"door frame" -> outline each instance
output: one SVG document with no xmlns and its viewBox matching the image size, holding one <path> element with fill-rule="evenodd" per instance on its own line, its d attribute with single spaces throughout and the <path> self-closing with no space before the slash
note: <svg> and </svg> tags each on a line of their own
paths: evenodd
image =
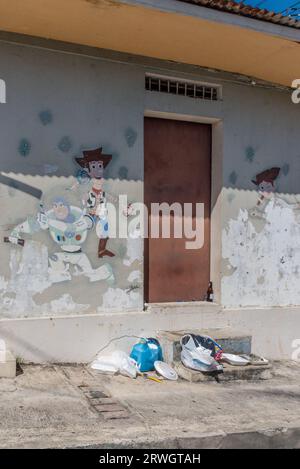
<svg viewBox="0 0 300 469">
<path fill-rule="evenodd" d="M 221 304 L 221 276 L 222 254 L 222 220 L 221 216 L 222 212 L 223 162 L 223 120 L 219 118 L 215 118 L 202 116 L 197 116 L 186 114 L 171 113 L 160 111 L 146 110 L 143 117 L 148 117 L 174 120 L 207 124 L 211 124 L 211 203 L 210 212 L 211 216 L 210 223 L 210 274 L 214 287 L 215 302 Z"/>
</svg>

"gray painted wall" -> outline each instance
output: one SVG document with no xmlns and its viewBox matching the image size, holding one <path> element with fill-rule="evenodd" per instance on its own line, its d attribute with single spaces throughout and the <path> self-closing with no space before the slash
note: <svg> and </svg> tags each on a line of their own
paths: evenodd
<svg viewBox="0 0 300 469">
<path fill-rule="evenodd" d="M 38 212 L 40 201 L 21 190 L 20 182 L 41 190 L 44 206 L 50 209 L 53 196 L 63 195 L 75 206 L 80 206 L 85 187 L 81 185 L 72 190 L 79 167 L 73 159 L 84 150 L 102 146 L 104 153 L 112 154 L 112 161 L 105 171 L 106 189 L 114 195 L 127 194 L 130 202 L 141 201 L 143 197 L 143 117 L 145 111 L 180 115 L 200 121 L 209 118 L 212 122 L 223 121 L 223 151 L 213 156 L 223 160 L 219 215 L 223 234 L 221 276 L 222 281 L 221 300 L 225 307 L 300 305 L 299 261 L 300 243 L 298 216 L 300 154 L 297 135 L 300 107 L 292 103 L 288 92 L 255 86 L 251 87 L 214 77 L 212 81 L 223 86 L 223 101 L 215 103 L 194 101 L 189 98 L 161 95 L 144 91 L 144 72 L 149 70 L 169 75 L 168 64 L 162 64 L 159 70 L 132 63 L 128 64 L 4 43 L 0 46 L 1 76 L 7 84 L 7 103 L 0 106 L 1 166 L 2 176 L 0 187 L 1 221 L 0 242 L 1 269 L 0 313 L 2 317 L 51 316 L 126 310 L 140 311 L 143 307 L 142 268 L 142 243 L 137 240 L 109 240 L 109 247 L 117 255 L 113 258 L 97 259 L 97 237 L 94 231 L 89 232 L 83 250 L 95 270 L 107 263 L 113 271 L 114 283 L 103 280 L 92 282 L 71 266 L 72 280 L 56 283 L 48 280 L 47 257 L 59 251 L 47 230 L 23 237 L 28 240 L 24 248 L 2 242 L 16 225 Z M 257 208 L 258 193 L 252 181 L 259 172 L 274 166 L 282 168 L 277 183 L 277 194 Z M 179 65 L 172 75 L 208 81 L 204 72 L 187 73 Z"/>
</svg>

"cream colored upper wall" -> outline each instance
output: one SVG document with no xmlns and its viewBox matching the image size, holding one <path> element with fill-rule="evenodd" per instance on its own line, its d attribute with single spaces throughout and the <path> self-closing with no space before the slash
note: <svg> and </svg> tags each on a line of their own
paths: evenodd
<svg viewBox="0 0 300 469">
<path fill-rule="evenodd" d="M 296 78 L 300 78 L 300 47 L 298 42 L 240 27 L 180 14 L 157 10 L 110 0 L 25 0 L 0 0 L 0 30 L 80 44 L 203 66 L 248 75 L 268 81 L 288 86 Z"/>
</svg>

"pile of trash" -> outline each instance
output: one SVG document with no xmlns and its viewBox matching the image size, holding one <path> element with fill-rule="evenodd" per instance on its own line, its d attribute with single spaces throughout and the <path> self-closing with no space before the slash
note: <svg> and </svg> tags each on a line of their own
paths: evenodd
<svg viewBox="0 0 300 469">
<path fill-rule="evenodd" d="M 237 355 L 224 352 L 221 346 L 213 339 L 207 336 L 191 334 L 186 334 L 181 339 L 181 360 L 184 366 L 193 370 L 202 372 L 203 373 L 223 373 L 223 362 L 233 366 L 260 365 L 267 365 L 269 361 L 264 358 L 252 354 L 248 355 Z"/>
<path fill-rule="evenodd" d="M 158 382 L 164 379 L 176 381 L 178 377 L 176 370 L 163 361 L 163 354 L 161 346 L 158 340 L 154 338 L 142 338 L 139 342 L 134 345 L 129 355 L 123 351 L 117 350 L 108 355 L 102 355 L 101 352 L 92 363 L 91 368 L 103 373 L 114 374 L 118 373 L 131 378 L 135 378 L 140 375 Z M 181 347 L 181 361 L 184 366 L 192 370 L 215 376 L 223 372 L 223 364 L 228 364 L 233 366 L 262 365 L 267 365 L 269 361 L 264 358 L 256 356 L 252 354 L 246 355 L 237 355 L 229 353 L 225 353 L 222 348 L 215 340 L 208 336 L 189 333 L 182 336 L 180 341 Z"/>
<path fill-rule="evenodd" d="M 142 338 L 138 343 L 134 345 L 129 356 L 123 351 L 117 350 L 106 356 L 99 354 L 96 359 L 92 362 L 91 367 L 93 369 L 103 373 L 114 374 L 120 374 L 131 378 L 135 378 L 139 375 L 142 375 L 147 378 L 159 382 L 164 379 L 175 380 L 179 379 L 177 373 L 173 368 L 163 361 L 162 349 L 157 339 L 153 338 Z M 155 374 L 150 374 L 148 373 L 155 371 Z"/>
</svg>

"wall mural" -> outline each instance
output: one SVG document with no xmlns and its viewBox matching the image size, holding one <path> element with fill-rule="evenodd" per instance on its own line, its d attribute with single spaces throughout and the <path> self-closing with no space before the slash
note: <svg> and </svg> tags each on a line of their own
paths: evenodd
<svg viewBox="0 0 300 469">
<path fill-rule="evenodd" d="M 226 263 L 222 283 L 222 301 L 227 307 L 250 306 L 270 306 L 300 304 L 300 204 L 297 199 L 293 200 L 293 196 L 287 197 L 277 192 L 277 181 L 282 172 L 279 167 L 272 167 L 256 175 L 252 181 L 258 189 L 258 198 L 254 207 L 247 209 L 240 209 L 237 218 L 230 219 L 222 235 L 222 245 L 223 257 Z"/>
<path fill-rule="evenodd" d="M 278 177 L 281 169 L 277 167 L 273 167 L 262 172 L 256 175 L 255 179 L 251 182 L 257 186 L 259 196 L 257 202 L 255 209 L 251 212 L 253 216 L 263 216 L 264 211 L 267 205 L 270 200 L 275 195 L 276 187 L 275 181 Z"/>
<path fill-rule="evenodd" d="M 112 155 L 106 155 L 102 153 L 102 147 L 94 150 L 83 151 L 83 158 L 76 158 L 77 163 L 81 166 L 89 179 L 91 188 L 86 195 L 85 203 L 87 208 L 87 212 L 96 226 L 96 233 L 99 238 L 98 257 L 101 258 L 106 256 L 113 257 L 116 255 L 106 248 L 109 236 L 109 226 L 107 216 L 108 215 L 106 202 L 107 196 L 113 203 L 117 200 L 110 194 L 106 194 L 103 189 L 104 174 L 104 170 L 110 162 L 112 158 Z M 86 179 L 81 171 L 80 175 L 81 181 Z"/>
<path fill-rule="evenodd" d="M 75 303 L 69 293 L 64 292 L 62 296 L 47 303 L 37 305 L 34 300 L 36 294 L 40 294 L 53 285 L 72 280 L 73 277 L 83 276 L 90 282 L 101 282 L 106 286 L 99 297 L 97 311 L 135 307 L 139 307 L 142 300 L 140 291 L 141 283 L 141 272 L 136 270 L 130 273 L 126 273 L 123 288 L 116 288 L 115 277 L 110 261 L 117 255 L 108 246 L 110 228 L 108 214 L 107 202 L 118 203 L 118 198 L 104 190 L 104 171 L 112 159 L 112 155 L 104 154 L 101 147 L 83 151 L 81 156 L 74 158 L 78 168 L 75 184 L 71 187 L 59 188 L 51 199 L 45 202 L 44 195 L 40 192 L 32 194 L 38 201 L 37 213 L 33 214 L 14 226 L 4 238 L 4 242 L 12 245 L 9 264 L 11 274 L 9 279 L 0 276 L 0 312 L 12 311 L 14 316 L 29 312 L 30 314 L 77 313 L 88 310 L 91 305 Z M 129 267 L 135 262 L 141 264 L 142 244 L 136 242 L 135 237 L 125 240 L 123 265 Z M 94 237 L 98 240 L 96 256 L 92 258 L 89 249 L 89 256 L 85 247 L 89 237 Z M 50 243 L 40 242 L 39 234 L 48 235 Z M 44 172 L 50 174 L 57 171 L 57 167 L 47 167 Z M 116 253 L 120 256 L 121 248 Z"/>
<path fill-rule="evenodd" d="M 110 266 L 105 264 L 94 270 L 87 256 L 82 250 L 82 246 L 86 240 L 88 233 L 93 227 L 93 222 L 89 215 L 87 216 L 85 211 L 79 207 L 69 205 L 65 197 L 59 196 L 53 199 L 52 206 L 49 210 L 44 210 L 41 203 L 41 210 L 36 217 L 29 217 L 13 229 L 9 237 L 5 237 L 3 241 L 19 245 L 24 246 L 26 242 L 22 237 L 23 233 L 32 235 L 42 230 L 48 230 L 53 241 L 60 247 L 61 251 L 51 254 L 49 258 L 49 282 L 54 283 L 67 280 L 71 280 L 70 265 L 74 266 L 76 275 L 83 275 L 89 278 L 90 281 L 106 280 L 113 281 L 114 277 Z"/>
</svg>

